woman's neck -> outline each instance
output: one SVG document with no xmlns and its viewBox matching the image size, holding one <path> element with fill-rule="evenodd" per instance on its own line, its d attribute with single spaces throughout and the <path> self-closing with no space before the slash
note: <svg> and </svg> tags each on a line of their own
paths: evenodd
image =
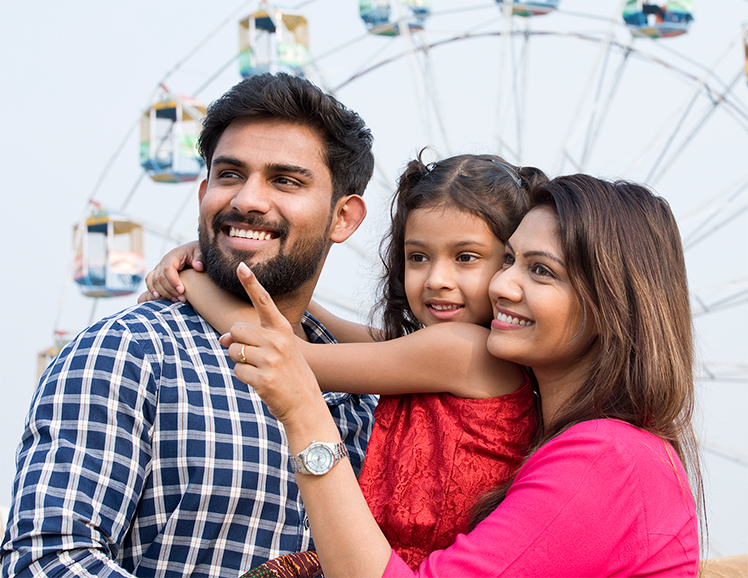
<svg viewBox="0 0 748 578">
<path fill-rule="evenodd" d="M 553 423 L 568 404 L 568 402 L 589 376 L 589 371 L 592 364 L 586 360 L 581 360 L 577 363 L 561 368 L 533 368 L 534 373 L 537 380 L 541 403 L 543 422 L 547 428 Z"/>
</svg>

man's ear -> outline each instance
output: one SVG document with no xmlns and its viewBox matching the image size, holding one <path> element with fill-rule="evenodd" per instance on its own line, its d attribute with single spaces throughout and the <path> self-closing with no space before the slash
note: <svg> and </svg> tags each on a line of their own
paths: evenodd
<svg viewBox="0 0 748 578">
<path fill-rule="evenodd" d="M 330 230 L 330 240 L 334 243 L 341 243 L 348 239 L 357 229 L 362 222 L 365 216 L 367 211 L 365 203 L 361 196 L 357 195 L 350 195 L 342 198 L 337 201 L 333 210 L 333 217 Z"/>
<path fill-rule="evenodd" d="M 207 192 L 207 179 L 203 179 L 199 187 L 199 205 L 201 205 L 204 197 Z"/>
</svg>

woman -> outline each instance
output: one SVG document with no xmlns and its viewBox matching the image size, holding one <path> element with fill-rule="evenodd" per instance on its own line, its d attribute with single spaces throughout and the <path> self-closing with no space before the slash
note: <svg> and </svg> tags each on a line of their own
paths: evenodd
<svg viewBox="0 0 748 578">
<path fill-rule="evenodd" d="M 582 575 L 696 575 L 698 568 L 698 521 L 688 477 L 689 473 L 700 504 L 702 493 L 691 415 L 693 405 L 692 334 L 685 268 L 677 227 L 666 202 L 636 184 L 603 182 L 583 174 L 558 178 L 532 193 L 531 209 L 508 242 L 503 266 L 489 288 L 495 315 L 487 345 L 491 354 L 532 368 L 542 406 L 542 436 L 508 488 L 496 488 L 484 498 L 476 512 L 476 526 L 447 549 L 432 553 L 417 571 L 422 576 Z M 368 510 L 348 462 L 312 442 L 339 443 L 339 435 L 322 400 L 313 375 L 296 348 L 290 328 L 246 267 L 238 271 L 262 319 L 261 327 L 235 324 L 227 341 L 239 378 L 251 384 L 286 428 L 291 454 L 316 455 L 319 475 L 297 474 L 316 547 L 326 576 L 410 576 L 411 570 L 393 553 Z"/>
</svg>

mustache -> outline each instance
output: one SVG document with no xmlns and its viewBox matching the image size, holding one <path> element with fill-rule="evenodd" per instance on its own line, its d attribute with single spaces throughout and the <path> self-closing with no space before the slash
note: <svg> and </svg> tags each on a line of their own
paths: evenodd
<svg viewBox="0 0 748 578">
<path fill-rule="evenodd" d="M 245 225 L 250 228 L 255 227 L 277 231 L 281 240 L 287 239 L 289 228 L 287 223 L 281 220 L 277 221 L 272 221 L 265 218 L 259 214 L 244 214 L 234 209 L 227 212 L 216 215 L 213 219 L 211 225 L 214 234 L 218 234 L 227 223 L 237 223 Z"/>
</svg>

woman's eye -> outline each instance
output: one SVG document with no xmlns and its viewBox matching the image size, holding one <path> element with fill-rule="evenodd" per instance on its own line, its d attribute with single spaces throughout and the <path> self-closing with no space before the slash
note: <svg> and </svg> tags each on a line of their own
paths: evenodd
<svg viewBox="0 0 748 578">
<path fill-rule="evenodd" d="M 531 269 L 532 273 L 533 273 L 539 276 L 544 276 L 553 277 L 552 272 L 543 265 L 539 264 L 535 264 Z"/>
<path fill-rule="evenodd" d="M 503 264 L 503 268 L 507 268 L 515 263 L 515 256 L 511 253 L 507 252 L 504 256 L 502 266 Z"/>
</svg>

